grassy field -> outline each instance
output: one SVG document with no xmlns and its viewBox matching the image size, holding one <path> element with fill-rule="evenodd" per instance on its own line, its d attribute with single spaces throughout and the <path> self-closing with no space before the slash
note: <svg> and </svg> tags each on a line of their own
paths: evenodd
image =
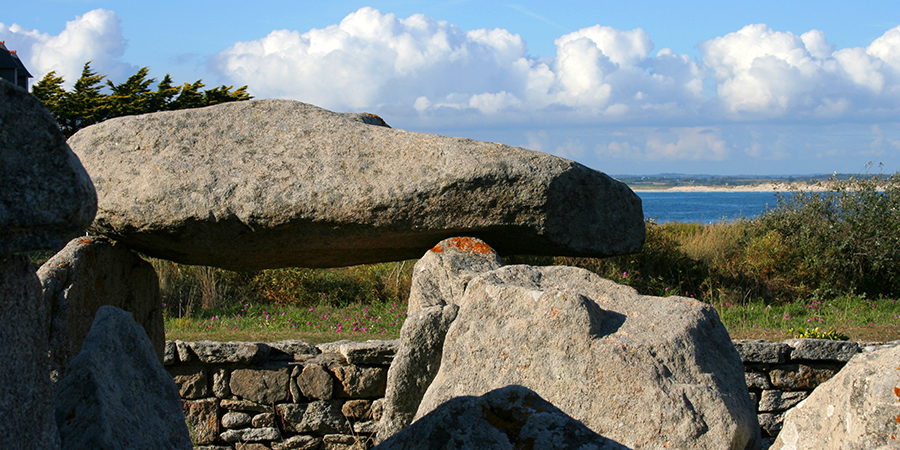
<svg viewBox="0 0 900 450">
<path fill-rule="evenodd" d="M 715 306 L 733 338 L 781 340 L 791 337 L 825 337 L 872 341 L 900 340 L 900 192 L 900 174 L 829 180 L 828 191 L 798 192 L 782 195 L 777 206 L 755 219 L 708 225 L 693 223 L 647 223 L 647 238 L 641 253 L 603 259 L 559 257 L 505 257 L 505 263 L 540 265 L 560 264 L 585 268 L 614 281 L 631 286 L 646 295 L 691 297 Z M 396 339 L 403 322 L 414 260 L 334 269 L 283 269 L 241 273 L 154 260 L 166 306 L 166 330 L 168 339 L 272 341 L 286 339 L 301 339 L 316 343 L 344 339 Z"/>
</svg>

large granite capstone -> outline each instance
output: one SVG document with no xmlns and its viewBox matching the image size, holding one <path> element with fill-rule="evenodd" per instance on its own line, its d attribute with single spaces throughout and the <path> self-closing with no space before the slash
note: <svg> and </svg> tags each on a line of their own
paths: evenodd
<svg viewBox="0 0 900 450">
<path fill-rule="evenodd" d="M 112 238 L 146 254 L 183 263 L 243 270 L 293 266 L 327 267 L 416 258 L 442 239 L 463 234 L 483 238 L 502 254 L 542 254 L 602 257 L 639 251 L 645 235 L 641 200 L 625 185 L 600 172 L 562 158 L 507 145 L 391 129 L 374 115 L 337 113 L 291 100 L 261 100 L 228 103 L 205 108 L 117 118 L 81 130 L 67 142 L 81 159 L 97 188 L 100 209 L 90 231 Z"/>
</svg>

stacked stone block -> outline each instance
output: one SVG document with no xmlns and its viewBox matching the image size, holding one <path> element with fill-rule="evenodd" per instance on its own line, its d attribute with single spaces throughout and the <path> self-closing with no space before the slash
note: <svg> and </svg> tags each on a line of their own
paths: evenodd
<svg viewBox="0 0 900 450">
<path fill-rule="evenodd" d="M 396 349 L 397 341 L 337 342 L 314 347 L 301 341 L 286 341 L 266 344 L 260 343 L 198 341 L 194 342 L 167 341 L 164 364 L 180 388 L 185 414 L 195 442 L 201 449 L 216 450 L 362 449 L 371 447 L 385 390 L 388 369 Z"/>
</svg>

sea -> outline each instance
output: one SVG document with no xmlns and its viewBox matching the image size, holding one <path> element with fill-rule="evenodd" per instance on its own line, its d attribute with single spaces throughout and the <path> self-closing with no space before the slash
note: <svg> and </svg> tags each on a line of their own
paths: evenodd
<svg viewBox="0 0 900 450">
<path fill-rule="evenodd" d="M 653 219 L 658 223 L 677 222 L 709 224 L 726 221 L 733 221 L 740 218 L 752 218 L 762 213 L 768 208 L 774 208 L 778 202 L 776 194 L 772 192 L 644 192 L 637 190 L 635 191 L 642 200 L 643 210 L 645 218 Z"/>
</svg>

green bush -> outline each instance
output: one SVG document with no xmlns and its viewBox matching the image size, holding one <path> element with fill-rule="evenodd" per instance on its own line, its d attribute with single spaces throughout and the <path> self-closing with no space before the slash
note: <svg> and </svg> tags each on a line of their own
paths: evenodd
<svg viewBox="0 0 900 450">
<path fill-rule="evenodd" d="M 764 214 L 756 222 L 758 236 L 777 236 L 777 247 L 769 247 L 768 254 L 775 260 L 768 269 L 779 272 L 796 291 L 795 295 L 830 296 L 865 293 L 871 296 L 897 296 L 900 292 L 900 278 L 897 264 L 900 260 L 900 173 L 892 175 L 861 176 L 842 181 L 831 179 L 819 185 L 826 187 L 825 191 L 794 191 L 780 195 L 778 205 Z"/>
</svg>

